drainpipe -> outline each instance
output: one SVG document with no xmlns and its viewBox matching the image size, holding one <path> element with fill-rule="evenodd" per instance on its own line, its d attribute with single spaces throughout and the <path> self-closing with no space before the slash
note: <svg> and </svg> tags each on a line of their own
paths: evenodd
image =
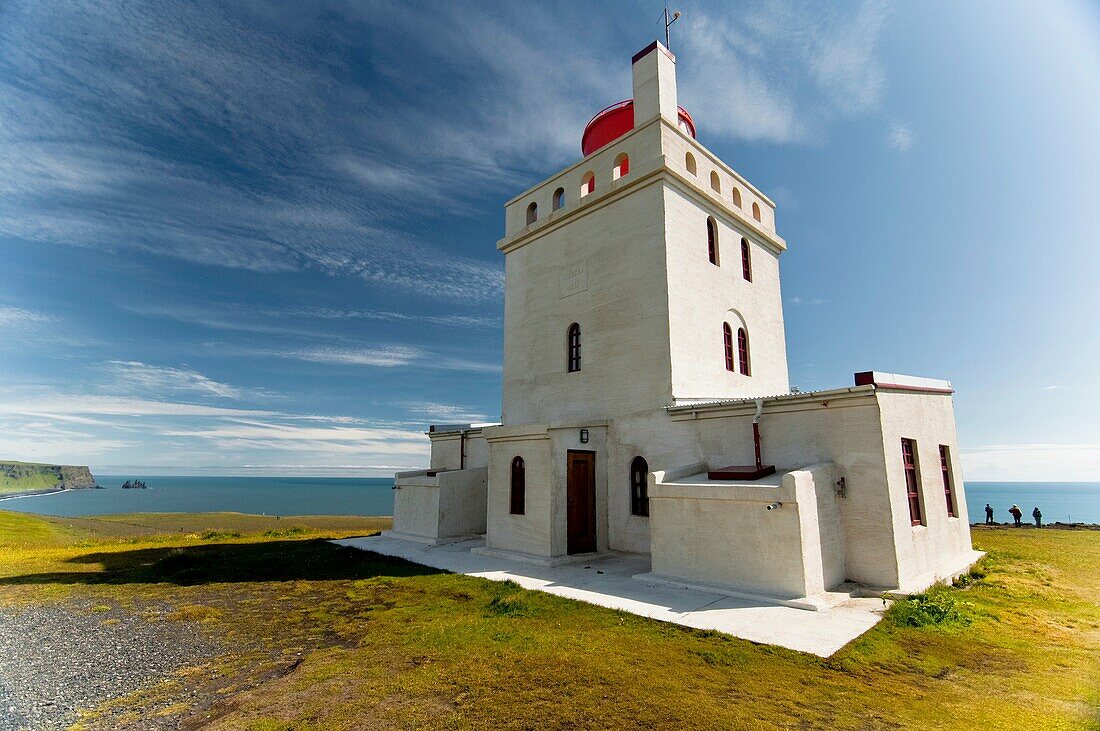
<svg viewBox="0 0 1100 731">
<path fill-rule="evenodd" d="M 465 470 L 465 444 L 466 440 L 467 430 L 462 430 L 460 433 L 460 470 Z"/>
<path fill-rule="evenodd" d="M 757 470 L 762 469 L 761 448 L 761 442 L 758 422 L 761 417 L 763 409 L 763 399 L 755 399 L 756 411 L 752 421 L 753 429 L 754 446 L 755 454 L 755 465 Z"/>
</svg>

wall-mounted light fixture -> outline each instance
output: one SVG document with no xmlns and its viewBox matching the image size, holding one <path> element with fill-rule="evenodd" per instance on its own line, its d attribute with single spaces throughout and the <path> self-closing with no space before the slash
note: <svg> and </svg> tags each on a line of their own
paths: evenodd
<svg viewBox="0 0 1100 731">
<path fill-rule="evenodd" d="M 589 429 L 581 429 L 579 436 L 580 443 L 585 444 L 589 442 Z"/>
</svg>

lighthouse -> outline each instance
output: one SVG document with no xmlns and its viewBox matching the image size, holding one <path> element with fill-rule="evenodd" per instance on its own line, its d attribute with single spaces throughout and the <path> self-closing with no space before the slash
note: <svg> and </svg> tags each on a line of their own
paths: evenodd
<svg viewBox="0 0 1100 731">
<path fill-rule="evenodd" d="M 851 385 L 803 394 L 789 387 L 779 265 L 788 243 L 777 233 L 774 201 L 696 139 L 704 122 L 678 103 L 675 56 L 656 41 L 632 56 L 632 97 L 598 111 L 580 133 L 580 159 L 505 203 L 504 236 L 495 244 L 505 259 L 504 367 L 500 423 L 433 425 L 430 469 L 397 474 L 392 537 L 429 543 L 466 542 L 475 554 L 548 565 L 592 558 L 593 554 L 635 554 L 649 559 L 645 580 L 706 587 L 816 610 L 853 590 L 918 590 L 968 569 L 978 555 L 971 546 L 952 406 L 951 382 L 861 369 Z"/>
</svg>

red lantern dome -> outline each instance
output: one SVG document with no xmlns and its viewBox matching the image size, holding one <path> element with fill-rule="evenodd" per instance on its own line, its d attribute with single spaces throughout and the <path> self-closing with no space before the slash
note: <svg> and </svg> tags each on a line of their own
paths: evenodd
<svg viewBox="0 0 1100 731">
<path fill-rule="evenodd" d="M 599 112 L 589 121 L 584 130 L 581 143 L 583 156 L 587 156 L 626 134 L 634 128 L 634 120 L 633 99 L 622 101 L 607 107 Z M 678 121 L 680 128 L 694 139 L 696 135 L 695 125 L 689 113 L 682 107 L 678 107 Z"/>
</svg>

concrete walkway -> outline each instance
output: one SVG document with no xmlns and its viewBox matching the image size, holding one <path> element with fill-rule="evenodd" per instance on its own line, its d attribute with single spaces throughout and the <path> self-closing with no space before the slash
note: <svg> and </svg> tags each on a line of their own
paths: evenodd
<svg viewBox="0 0 1100 731">
<path fill-rule="evenodd" d="M 695 589 L 685 589 L 632 577 L 650 571 L 648 557 L 612 554 L 595 556 L 588 562 L 545 567 L 471 553 L 471 549 L 485 545 L 482 539 L 435 546 L 393 538 L 375 536 L 334 541 L 339 544 L 401 558 L 430 567 L 496 581 L 512 580 L 522 587 L 698 629 L 714 630 L 757 643 L 772 644 L 827 657 L 875 625 L 882 618 L 882 599 L 854 598 L 824 611 L 812 611 L 763 603 Z"/>
</svg>

